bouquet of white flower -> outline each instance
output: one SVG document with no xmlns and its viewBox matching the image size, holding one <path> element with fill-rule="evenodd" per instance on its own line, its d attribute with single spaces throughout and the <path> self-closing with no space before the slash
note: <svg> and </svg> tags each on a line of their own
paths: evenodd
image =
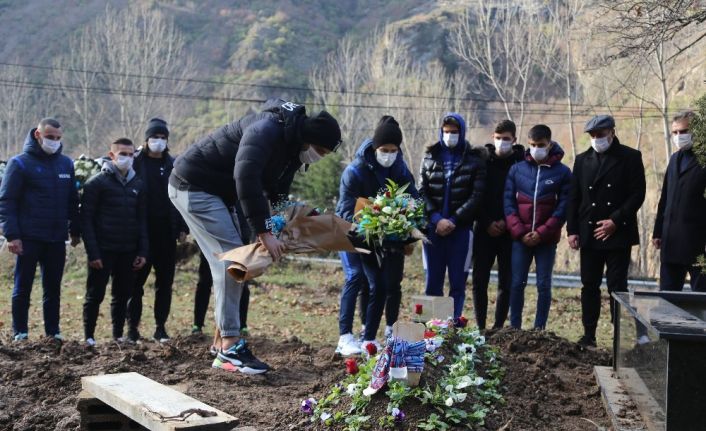
<svg viewBox="0 0 706 431">
<path fill-rule="evenodd" d="M 82 154 L 79 158 L 74 161 L 75 176 L 77 189 L 81 191 L 87 180 L 101 171 L 101 164 L 95 160 L 88 157 Z"/>
</svg>

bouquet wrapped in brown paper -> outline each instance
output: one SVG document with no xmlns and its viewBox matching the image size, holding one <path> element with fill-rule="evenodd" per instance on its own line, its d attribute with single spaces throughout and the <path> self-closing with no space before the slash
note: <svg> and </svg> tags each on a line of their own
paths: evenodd
<svg viewBox="0 0 706 431">
<path fill-rule="evenodd" d="M 289 205 L 278 215 L 273 217 L 274 222 L 270 222 L 272 230 L 285 245 L 285 253 L 296 253 L 300 254 L 322 252 L 341 251 L 369 253 L 363 249 L 357 249 L 348 239 L 347 234 L 351 227 L 350 223 L 332 214 L 320 214 L 313 208 L 301 205 Z M 228 268 L 228 272 L 240 283 L 261 276 L 273 262 L 272 256 L 261 243 L 257 243 L 239 247 L 219 255 L 220 260 L 232 262 Z"/>
</svg>

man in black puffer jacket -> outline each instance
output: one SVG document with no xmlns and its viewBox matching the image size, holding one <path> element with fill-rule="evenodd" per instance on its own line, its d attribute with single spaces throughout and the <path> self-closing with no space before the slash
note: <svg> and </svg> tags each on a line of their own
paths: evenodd
<svg viewBox="0 0 706 431">
<path fill-rule="evenodd" d="M 126 138 L 121 138 L 112 143 L 109 155 L 110 161 L 105 162 L 101 172 L 90 179 L 85 185 L 82 197 L 81 214 L 84 242 L 88 258 L 87 292 L 83 310 L 84 330 L 86 342 L 90 347 L 95 345 L 94 333 L 100 305 L 104 297 L 107 284 L 112 275 L 112 291 L 111 310 L 113 339 L 122 341 L 124 323 L 126 318 L 127 304 L 131 294 L 137 272 L 145 265 L 148 248 L 148 241 L 146 217 L 146 193 L 143 181 L 138 177 L 132 167 L 135 149 L 132 141 Z"/>
<path fill-rule="evenodd" d="M 448 268 L 450 289 L 449 295 L 454 298 L 454 319 L 462 317 L 465 298 L 466 281 L 472 259 L 473 224 L 481 207 L 486 173 L 484 157 L 486 153 L 485 148 L 473 148 L 465 139 L 466 126 L 463 117 L 456 113 L 449 113 L 443 119 L 438 141 L 428 148 L 421 165 L 421 179 L 420 192 L 425 198 L 428 216 L 430 221 L 428 236 L 432 244 L 424 244 L 424 260 L 426 271 L 426 295 L 442 296 L 445 276 Z"/>
<path fill-rule="evenodd" d="M 502 328 L 509 312 L 510 288 L 512 272 L 511 263 L 512 240 L 505 224 L 504 205 L 505 182 L 510 168 L 515 164 L 524 160 L 525 148 L 517 143 L 515 122 L 504 120 L 497 124 L 493 134 L 493 143 L 486 145 L 489 155 L 486 166 L 487 171 L 486 184 L 482 207 L 474 230 L 473 279 L 473 298 L 475 315 L 478 328 L 482 330 L 486 328 L 488 301 L 487 293 L 491 270 L 497 256 L 498 270 L 498 285 L 494 323 L 493 328 Z"/>
<path fill-rule="evenodd" d="M 212 366 L 224 370 L 255 374 L 266 372 L 270 367 L 252 355 L 244 340 L 239 340 L 241 325 L 239 313 L 242 286 L 227 274 L 228 263 L 220 261 L 215 255 L 242 245 L 237 224 L 230 209 L 238 202 L 251 229 L 276 261 L 282 256 L 283 244 L 267 229 L 267 221 L 270 217 L 269 205 L 288 195 L 295 173 L 305 164 L 314 163 L 338 148 L 341 142 L 341 133 L 337 121 L 325 111 L 308 117 L 303 106 L 281 100 L 272 100 L 267 102 L 262 112 L 247 115 L 214 131 L 187 149 L 176 161 L 170 178 L 169 191 L 170 198 L 183 217 L 204 255 L 208 259 L 213 279 L 216 325 L 222 337 L 220 349 Z"/>
</svg>

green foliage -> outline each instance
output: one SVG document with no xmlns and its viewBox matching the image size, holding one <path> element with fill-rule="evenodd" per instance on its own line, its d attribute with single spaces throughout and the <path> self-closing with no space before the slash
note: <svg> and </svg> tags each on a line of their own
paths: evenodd
<svg viewBox="0 0 706 431">
<path fill-rule="evenodd" d="M 333 209 L 337 201 L 339 188 L 340 178 L 343 171 L 342 159 L 340 154 L 335 153 L 324 158 L 319 162 L 309 166 L 308 170 L 303 174 L 297 174 L 292 189 L 292 193 L 298 198 L 304 201 L 311 206 L 323 209 Z"/>
<path fill-rule="evenodd" d="M 706 167 L 706 94 L 705 94 L 695 101 L 695 111 L 696 115 L 690 124 L 690 129 L 692 133 L 694 144 L 693 149 L 698 161 L 701 166 Z"/>
</svg>

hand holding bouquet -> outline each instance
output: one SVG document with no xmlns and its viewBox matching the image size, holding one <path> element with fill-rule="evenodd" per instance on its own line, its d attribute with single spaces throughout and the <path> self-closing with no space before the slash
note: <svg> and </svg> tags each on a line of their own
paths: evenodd
<svg viewBox="0 0 706 431">
<path fill-rule="evenodd" d="M 284 243 L 284 253 L 311 253 L 336 251 L 359 252 L 351 243 L 346 234 L 350 229 L 350 223 L 332 214 L 321 214 L 319 210 L 298 203 L 286 201 L 273 208 L 274 214 L 267 222 L 267 227 L 274 236 Z M 220 259 L 231 262 L 227 271 L 239 282 L 250 280 L 264 273 L 269 266 L 273 264 L 273 258 L 262 243 L 258 242 L 231 250 L 220 255 Z"/>
<path fill-rule="evenodd" d="M 369 198 L 362 209 L 356 213 L 357 227 L 357 234 L 365 238 L 368 245 L 382 247 L 385 242 L 407 243 L 418 240 L 427 240 L 421 231 L 426 223 L 424 212 L 424 205 L 422 199 L 415 199 L 406 191 L 409 185 L 399 186 L 394 181 L 387 179 L 387 188 L 375 197 Z"/>
</svg>

